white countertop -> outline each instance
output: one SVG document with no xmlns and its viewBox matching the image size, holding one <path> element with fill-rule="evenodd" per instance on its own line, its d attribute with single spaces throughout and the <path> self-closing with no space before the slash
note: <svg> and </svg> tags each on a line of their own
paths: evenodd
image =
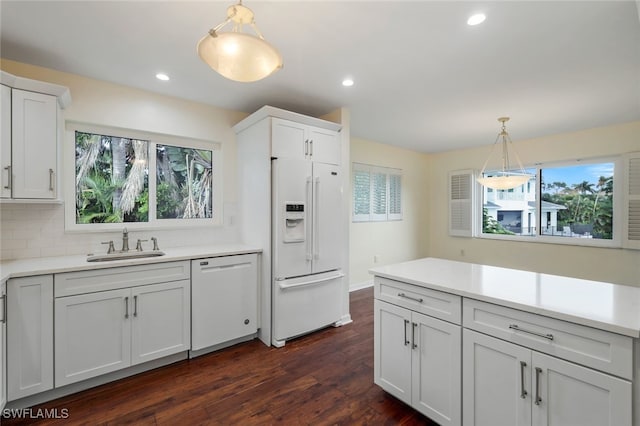
<svg viewBox="0 0 640 426">
<path fill-rule="evenodd" d="M 109 268 L 142 264 L 159 263 L 184 260 L 262 252 L 261 248 L 232 243 L 227 244 L 181 247 L 164 249 L 165 256 L 120 260 L 115 260 L 103 262 L 86 262 L 87 255 L 80 255 L 23 259 L 0 262 L 0 282 L 10 278 L 85 270 Z"/>
<path fill-rule="evenodd" d="M 374 275 L 409 283 L 428 288 L 518 309 L 580 324 L 636 338 L 640 337 L 640 288 L 635 287 L 538 273 L 434 258 L 427 258 L 397 264 L 374 268 L 369 271 Z"/>
</svg>

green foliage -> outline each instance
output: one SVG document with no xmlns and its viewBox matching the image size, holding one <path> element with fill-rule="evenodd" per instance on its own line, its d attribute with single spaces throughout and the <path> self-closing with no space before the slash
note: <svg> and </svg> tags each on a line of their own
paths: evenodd
<svg viewBox="0 0 640 426">
<path fill-rule="evenodd" d="M 542 194 L 542 200 L 565 206 L 566 209 L 558 211 L 557 227 L 561 230 L 563 226 L 586 225 L 591 225 L 593 229 L 593 237 L 601 239 L 611 239 L 613 231 L 613 177 L 601 176 L 596 184 L 585 181 L 570 187 L 560 181 L 546 186 L 546 191 L 553 190 Z"/>
<path fill-rule="evenodd" d="M 488 213 L 487 209 L 483 207 L 483 233 L 498 234 L 511 235 L 515 235 L 515 233 L 510 231 L 506 229 L 498 222 L 491 216 Z"/>
</svg>

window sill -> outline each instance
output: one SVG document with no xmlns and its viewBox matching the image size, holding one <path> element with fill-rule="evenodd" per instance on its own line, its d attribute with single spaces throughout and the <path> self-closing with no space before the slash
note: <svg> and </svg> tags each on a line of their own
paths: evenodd
<svg viewBox="0 0 640 426">
<path fill-rule="evenodd" d="M 589 238 L 563 237 L 541 236 L 531 236 L 492 234 L 483 234 L 478 235 L 474 238 L 494 240 L 520 242 L 537 243 L 559 245 L 564 245 L 584 247 L 607 248 L 621 249 L 622 245 L 615 240 L 601 240 Z"/>
</svg>

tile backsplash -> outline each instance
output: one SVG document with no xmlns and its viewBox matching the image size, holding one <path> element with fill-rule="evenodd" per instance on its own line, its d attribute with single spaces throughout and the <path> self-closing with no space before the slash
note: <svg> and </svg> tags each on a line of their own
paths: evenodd
<svg viewBox="0 0 640 426">
<path fill-rule="evenodd" d="M 0 260 L 7 260 L 106 252 L 106 247 L 100 242 L 113 240 L 116 248 L 120 249 L 122 232 L 93 232 L 89 233 L 65 232 L 64 205 L 60 204 L 0 204 Z M 131 230 L 129 236 L 129 244 L 131 249 L 135 248 L 136 239 L 149 239 L 153 236 L 157 237 L 161 249 L 165 248 L 219 243 L 236 242 L 238 233 L 236 227 L 230 225 L 233 221 L 234 205 L 224 205 L 225 217 L 223 226 L 200 228 L 185 228 L 169 230 Z M 145 242 L 144 248 L 151 248 L 151 242 Z"/>
</svg>

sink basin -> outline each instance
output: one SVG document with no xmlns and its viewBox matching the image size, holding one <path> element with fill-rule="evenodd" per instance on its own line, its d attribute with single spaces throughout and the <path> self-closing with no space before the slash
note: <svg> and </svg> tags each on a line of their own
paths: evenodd
<svg viewBox="0 0 640 426">
<path fill-rule="evenodd" d="M 112 253 L 108 254 L 96 255 L 87 255 L 87 262 L 99 262 L 106 261 L 121 260 L 141 258 L 156 257 L 166 255 L 163 251 L 156 250 L 154 251 L 141 251 L 119 252 Z"/>
</svg>

